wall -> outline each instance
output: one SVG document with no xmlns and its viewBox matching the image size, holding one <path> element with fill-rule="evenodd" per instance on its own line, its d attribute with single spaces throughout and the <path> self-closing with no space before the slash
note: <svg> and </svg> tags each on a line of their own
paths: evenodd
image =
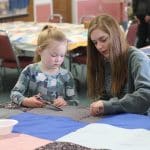
<svg viewBox="0 0 150 150">
<path fill-rule="evenodd" d="M 106 13 L 107 13 L 113 16 L 121 23 L 124 19 L 123 16 L 124 18 L 123 14 L 123 10 L 124 12 L 123 8 L 124 10 L 123 5 L 124 7 L 123 3 L 118 1 L 114 2 L 107 2 L 104 0 L 102 0 L 103 8 L 103 12 Z"/>
<path fill-rule="evenodd" d="M 78 22 L 80 22 L 80 18 L 83 16 L 88 15 L 98 15 L 99 14 L 99 10 L 100 2 L 99 1 L 101 0 L 78 0 L 77 9 L 78 7 Z"/>
<path fill-rule="evenodd" d="M 107 13 L 113 16 L 121 23 L 125 18 L 123 10 L 124 9 L 123 0 L 71 0 L 72 2 L 72 22 L 75 23 L 80 23 L 80 18 L 85 15 L 95 15 L 95 16 L 100 14 L 101 13 Z M 43 22 L 48 21 L 48 19 L 49 15 L 53 13 L 53 7 L 52 9 L 53 0 L 34 0 L 34 21 L 39 22 Z"/>
<path fill-rule="evenodd" d="M 47 22 L 49 17 L 52 13 L 52 0 L 34 0 L 34 21 L 37 22 Z"/>
<path fill-rule="evenodd" d="M 75 7 L 76 7 L 74 11 L 76 11 L 77 13 L 77 14 L 74 18 L 74 22 L 78 23 L 80 22 L 80 18 L 85 15 L 94 15 L 96 16 L 100 14 L 101 13 L 107 13 L 113 16 L 120 22 L 122 22 L 122 20 L 124 20 L 123 10 L 124 5 L 122 5 L 122 0 L 74 0 L 73 2 Z M 74 13 L 75 16 L 75 12 Z"/>
</svg>

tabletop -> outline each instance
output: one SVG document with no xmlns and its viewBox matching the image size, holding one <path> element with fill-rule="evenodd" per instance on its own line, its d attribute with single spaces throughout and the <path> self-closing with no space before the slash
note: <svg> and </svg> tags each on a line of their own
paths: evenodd
<svg viewBox="0 0 150 150">
<path fill-rule="evenodd" d="M 17 22 L 0 23 L 0 28 L 1 30 L 5 30 L 7 31 L 11 41 L 17 48 L 22 49 L 27 51 L 31 51 L 31 52 L 35 50 L 37 42 L 37 38 L 39 33 L 45 25 L 50 25 L 54 26 L 58 28 L 64 32 L 68 40 L 68 50 L 72 50 L 80 46 L 86 46 L 87 44 L 87 29 L 85 29 L 83 24 L 79 24 L 63 23 L 48 23 L 50 22 L 44 23 L 28 22 L 17 21 Z"/>
<path fill-rule="evenodd" d="M 44 146 L 51 149 L 51 147 L 63 146 L 67 144 L 67 143 L 75 148 L 72 144 L 76 144 L 76 147 L 80 147 L 81 150 L 99 149 L 124 150 L 134 150 L 132 149 L 140 150 L 144 148 L 144 150 L 149 150 L 150 145 L 149 141 L 150 137 L 150 116 L 147 116 L 135 114 L 119 114 L 101 117 L 100 116 L 94 117 L 89 114 L 89 108 L 84 106 L 64 106 L 62 111 L 57 111 L 52 109 L 48 107 L 42 108 L 32 108 L 18 107 L 14 108 L 6 107 L 0 108 L 0 118 L 11 118 L 17 120 L 19 122 L 14 128 L 12 134 L 0 138 L 0 149 L 13 150 L 20 150 L 21 145 L 25 149 L 32 150 L 38 147 L 43 147 L 44 150 Z"/>
</svg>

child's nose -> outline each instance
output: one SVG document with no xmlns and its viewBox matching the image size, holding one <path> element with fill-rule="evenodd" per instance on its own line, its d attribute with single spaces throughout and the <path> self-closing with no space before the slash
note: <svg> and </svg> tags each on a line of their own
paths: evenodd
<svg viewBox="0 0 150 150">
<path fill-rule="evenodd" d="M 59 56 L 57 56 L 56 59 L 56 61 L 59 61 L 61 57 Z"/>
</svg>

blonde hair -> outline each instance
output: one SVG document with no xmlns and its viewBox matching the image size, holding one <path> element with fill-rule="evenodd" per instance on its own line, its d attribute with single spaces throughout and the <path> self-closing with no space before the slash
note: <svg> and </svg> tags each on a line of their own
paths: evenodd
<svg viewBox="0 0 150 150">
<path fill-rule="evenodd" d="M 87 59 L 87 78 L 88 84 L 87 82 L 88 88 L 88 95 L 91 97 L 98 97 L 102 95 L 104 91 L 104 58 L 97 50 L 91 39 L 91 32 L 96 29 L 99 29 L 103 31 L 109 35 L 110 45 L 109 43 L 110 56 L 109 61 L 110 59 L 111 71 L 112 80 L 111 87 L 111 94 L 114 96 L 118 96 L 121 91 L 127 80 L 128 59 L 128 50 L 129 46 L 126 40 L 125 34 L 121 28 L 120 27 L 118 23 L 113 17 L 106 14 L 101 14 L 103 15 L 98 16 L 93 20 L 92 21 L 89 26 L 88 37 Z"/>
<path fill-rule="evenodd" d="M 45 26 L 44 26 L 42 30 L 39 34 L 37 42 L 37 48 L 35 52 L 34 58 L 34 62 L 38 62 L 42 59 L 41 58 L 38 52 L 43 50 L 47 47 L 49 46 L 52 41 L 53 40 L 63 42 L 67 41 L 66 37 L 63 32 L 58 29 L 58 28 L 48 25 L 47 25 Z"/>
</svg>

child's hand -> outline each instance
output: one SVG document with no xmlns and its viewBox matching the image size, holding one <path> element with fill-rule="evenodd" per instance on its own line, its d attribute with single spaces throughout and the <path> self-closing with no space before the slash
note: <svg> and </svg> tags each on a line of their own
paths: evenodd
<svg viewBox="0 0 150 150">
<path fill-rule="evenodd" d="M 23 106 L 36 108 L 41 107 L 43 107 L 45 104 L 41 101 L 39 101 L 34 95 L 33 97 L 25 98 L 22 103 Z"/>
<path fill-rule="evenodd" d="M 57 97 L 59 98 L 55 99 L 53 105 L 59 107 L 68 105 L 67 104 L 67 102 L 61 97 Z"/>
</svg>

